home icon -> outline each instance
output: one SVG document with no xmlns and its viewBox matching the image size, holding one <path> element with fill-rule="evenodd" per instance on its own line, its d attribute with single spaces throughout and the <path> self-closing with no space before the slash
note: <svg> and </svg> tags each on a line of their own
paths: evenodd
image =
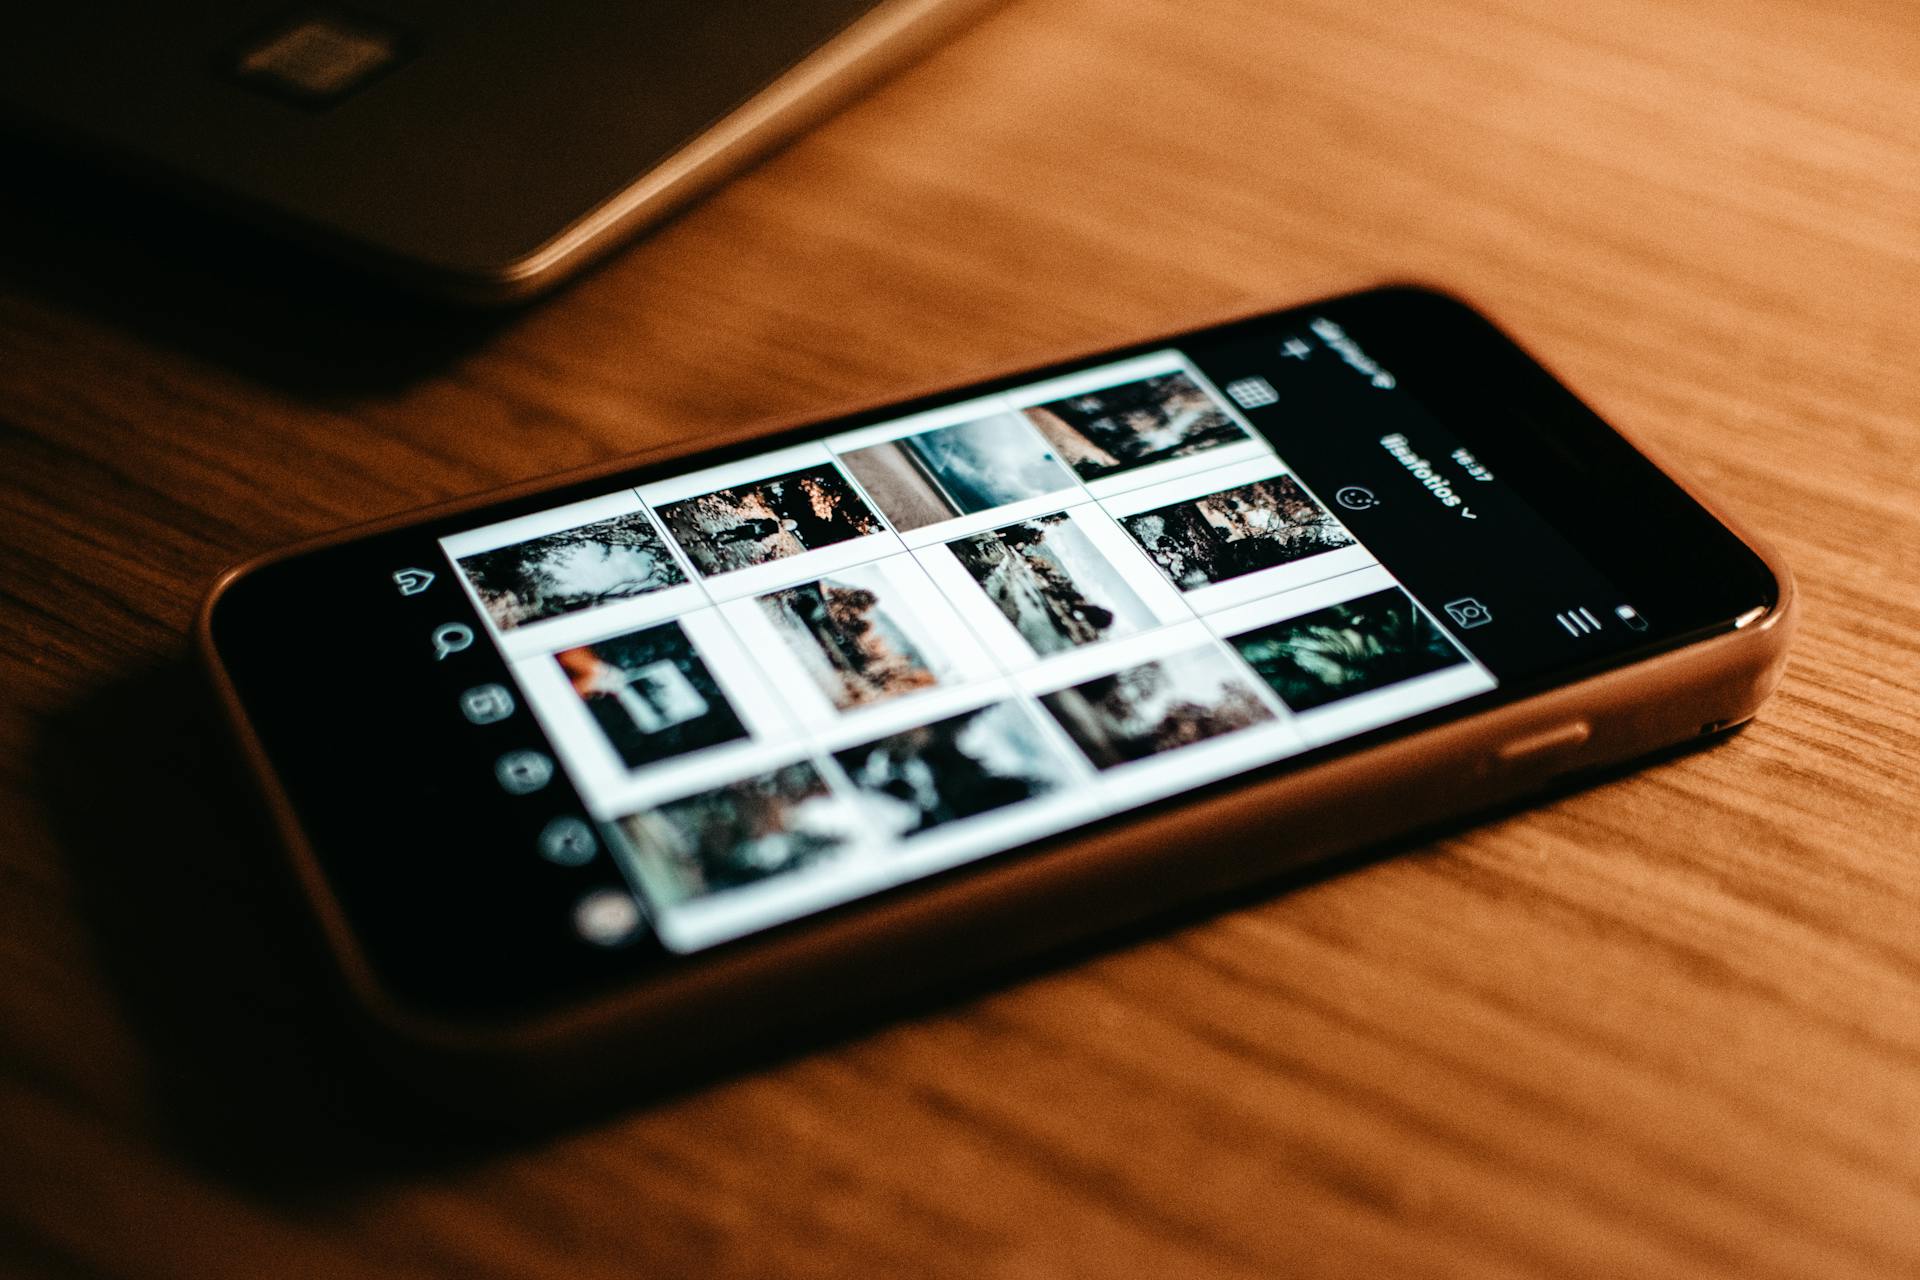
<svg viewBox="0 0 1920 1280">
<path fill-rule="evenodd" d="M 406 568 L 393 573 L 393 579 L 403 596 L 413 596 L 425 591 L 435 580 L 436 575 L 430 571 L 416 568 Z"/>
</svg>

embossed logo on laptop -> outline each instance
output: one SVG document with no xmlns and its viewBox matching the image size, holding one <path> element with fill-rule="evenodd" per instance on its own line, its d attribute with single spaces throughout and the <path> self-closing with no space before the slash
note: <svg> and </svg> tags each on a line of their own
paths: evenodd
<svg viewBox="0 0 1920 1280">
<path fill-rule="evenodd" d="M 227 60 L 226 71 L 242 84 L 282 100 L 313 109 L 328 108 L 359 91 L 414 56 L 418 47 L 407 33 L 380 20 L 333 10 L 303 10 L 286 18 L 240 44 Z"/>
</svg>

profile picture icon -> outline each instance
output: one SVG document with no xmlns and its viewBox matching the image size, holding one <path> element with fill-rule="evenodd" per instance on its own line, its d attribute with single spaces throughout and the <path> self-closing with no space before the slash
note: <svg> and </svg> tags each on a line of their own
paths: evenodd
<svg viewBox="0 0 1920 1280">
<path fill-rule="evenodd" d="M 1473 629 L 1492 622 L 1492 612 L 1476 598 L 1468 597 L 1445 604 L 1444 609 L 1455 624 L 1463 629 Z"/>
</svg>

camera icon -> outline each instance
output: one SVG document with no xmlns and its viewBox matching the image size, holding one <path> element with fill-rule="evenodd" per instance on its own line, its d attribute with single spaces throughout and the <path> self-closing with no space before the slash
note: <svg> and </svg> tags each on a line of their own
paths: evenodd
<svg viewBox="0 0 1920 1280">
<path fill-rule="evenodd" d="M 1475 598 L 1468 597 L 1446 603 L 1443 608 L 1456 625 L 1462 629 L 1471 629 L 1486 625 L 1493 620 L 1491 611 Z"/>
</svg>

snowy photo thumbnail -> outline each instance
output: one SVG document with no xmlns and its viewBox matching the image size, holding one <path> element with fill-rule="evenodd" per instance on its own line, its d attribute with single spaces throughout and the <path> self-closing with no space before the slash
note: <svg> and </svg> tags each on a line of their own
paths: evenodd
<svg viewBox="0 0 1920 1280">
<path fill-rule="evenodd" d="M 461 557 L 458 562 L 496 627 L 502 631 L 680 585 L 686 580 L 658 531 L 643 512 L 634 512 Z"/>
<path fill-rule="evenodd" d="M 1069 765 L 1043 736 L 1026 708 L 1006 701 L 897 733 L 834 754 L 856 789 L 864 826 L 880 839 L 898 839 L 1058 791 L 1070 781 Z"/>
</svg>

